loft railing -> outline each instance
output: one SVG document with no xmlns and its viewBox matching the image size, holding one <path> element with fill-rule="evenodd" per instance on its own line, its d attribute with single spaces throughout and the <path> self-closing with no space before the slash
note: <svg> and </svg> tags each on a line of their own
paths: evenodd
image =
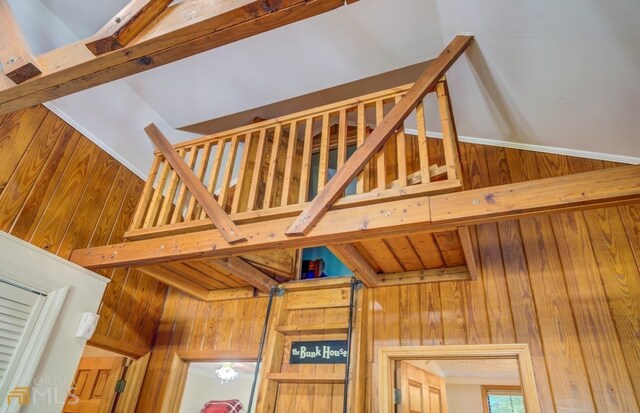
<svg viewBox="0 0 640 413">
<path fill-rule="evenodd" d="M 244 222 L 299 214 L 307 203 L 322 189 L 334 173 L 341 168 L 352 152 L 364 142 L 368 135 L 412 85 L 406 85 L 341 102 L 215 134 L 175 145 L 177 152 L 235 222 Z M 456 133 L 446 79 L 442 78 L 424 100 L 418 103 L 413 112 L 346 190 L 333 207 L 340 208 L 366 203 L 383 202 L 398 198 L 462 190 Z M 213 224 L 161 153 L 157 152 L 127 238 L 138 239 L 212 228 Z M 443 140 L 428 140 L 426 134 L 425 101 L 433 97 L 436 101 Z"/>
</svg>

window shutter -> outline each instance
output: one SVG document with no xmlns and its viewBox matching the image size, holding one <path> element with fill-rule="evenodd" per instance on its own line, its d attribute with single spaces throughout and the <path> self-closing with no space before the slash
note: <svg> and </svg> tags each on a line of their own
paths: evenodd
<svg viewBox="0 0 640 413">
<path fill-rule="evenodd" d="M 35 326 L 44 302 L 45 296 L 35 292 L 9 284 L 0 280 L 0 388 L 4 386 L 5 378 L 11 377 L 27 344 Z"/>
</svg>

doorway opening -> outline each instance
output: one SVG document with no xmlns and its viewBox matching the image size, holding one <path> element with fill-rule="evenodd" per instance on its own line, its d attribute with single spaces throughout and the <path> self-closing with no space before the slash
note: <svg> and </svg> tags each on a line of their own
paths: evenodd
<svg viewBox="0 0 640 413">
<path fill-rule="evenodd" d="M 505 344 L 501 345 L 435 346 L 425 347 L 394 347 L 380 348 L 378 356 L 378 370 L 380 385 L 379 411 L 406 413 L 438 413 L 458 411 L 468 413 L 539 413 L 540 409 L 529 351 L 527 344 Z"/>
<path fill-rule="evenodd" d="M 149 361 L 150 352 L 136 359 L 132 357 L 86 344 L 74 376 L 66 403 L 61 413 L 129 413 L 135 410 L 137 402 Z"/>
</svg>

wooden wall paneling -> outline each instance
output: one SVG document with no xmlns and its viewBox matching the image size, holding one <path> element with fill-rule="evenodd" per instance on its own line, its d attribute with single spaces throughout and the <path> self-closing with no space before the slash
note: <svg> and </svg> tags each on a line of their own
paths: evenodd
<svg viewBox="0 0 640 413">
<path fill-rule="evenodd" d="M 501 251 L 505 268 L 505 277 L 511 303 L 511 315 L 514 323 L 515 343 L 528 343 L 531 354 L 537 388 L 542 410 L 546 412 L 551 412 L 555 410 L 549 379 L 549 375 L 542 345 L 537 313 L 533 296 L 520 228 L 518 221 L 505 221 L 497 224 L 499 233 Z M 488 170 L 491 186 L 512 183 L 505 149 L 496 147 L 485 147 L 487 164 L 497 166 Z"/>
<path fill-rule="evenodd" d="M 92 173 L 99 159 L 107 154 L 88 140 L 82 140 L 70 161 L 70 167 L 61 178 L 61 182 L 48 204 L 46 209 L 38 222 L 34 222 L 31 228 L 32 235 L 29 241 L 33 244 L 54 253 L 71 222 L 77 206 L 84 193 L 86 183 L 93 177 Z"/>
<path fill-rule="evenodd" d="M 480 279 L 475 281 L 465 281 L 459 282 L 462 284 L 466 316 L 466 324 L 468 344 L 491 344 L 491 331 L 489 326 L 484 287 Z"/>
<path fill-rule="evenodd" d="M 9 114 L 4 120 L 0 126 L 0 188 L 4 188 L 9 178 L 13 173 L 20 160 L 40 127 L 48 111 L 43 106 L 37 106 Z"/>
<path fill-rule="evenodd" d="M 129 222 L 138 197 L 142 181 L 57 116 L 41 105 L 4 116 L 0 128 L 0 229 L 67 259 L 72 249 L 120 241 Z M 122 308 L 118 306 L 118 298 L 122 290 L 117 282 L 118 277 L 126 281 L 126 272 L 114 275 L 113 270 L 99 272 L 116 281 L 109 284 L 100 310 L 101 320 L 94 344 L 118 349 L 118 340 L 108 335 L 109 327 L 117 321 L 121 331 L 131 331 L 122 347 L 133 353 L 140 353 L 152 345 L 164 298 L 165 288 L 147 279 L 126 292 L 133 297 L 132 305 Z M 126 193 L 131 207 L 123 208 Z"/>
<path fill-rule="evenodd" d="M 638 412 L 639 408 L 625 363 L 621 348 L 601 280 L 591 241 L 586 226 L 585 215 L 581 212 L 554 215 L 550 217 L 560 255 L 581 347 L 595 405 L 598 411 L 613 411 Z M 539 166 L 546 176 L 554 174 L 570 174 L 572 170 L 567 157 L 551 154 L 535 153 Z M 618 211 L 615 207 L 585 212 L 605 215 L 610 212 L 617 217 Z M 591 217 L 591 222 L 600 222 L 596 217 Z M 611 386 L 618 390 L 614 393 L 608 390 Z M 621 245 L 621 250 L 627 245 Z M 620 227 L 620 234 L 624 233 Z"/>
<path fill-rule="evenodd" d="M 107 277 L 112 281 L 107 285 L 99 311 L 100 319 L 96 328 L 94 335 L 108 337 L 112 328 L 112 325 L 123 321 L 122 318 L 118 319 L 118 306 L 123 293 L 124 287 L 129 280 L 131 269 L 125 268 L 120 268 L 103 272 L 102 275 Z"/>
<path fill-rule="evenodd" d="M 442 318 L 442 310 L 440 296 L 440 285 L 437 283 L 420 284 L 420 307 L 421 329 L 422 337 L 421 341 L 422 345 L 444 345 L 444 338 Z"/>
<path fill-rule="evenodd" d="M 82 140 L 81 135 L 74 131 L 70 139 L 69 145 L 65 147 L 50 158 L 31 191 L 18 215 L 15 218 L 9 232 L 13 235 L 24 240 L 29 239 L 32 232 L 31 228 L 34 223 L 39 221 L 56 189 L 62 175 L 69 164 L 70 159 L 76 151 Z"/>
<path fill-rule="evenodd" d="M 70 153 L 78 142 L 78 137 L 70 126 L 53 114 L 47 114 L 42 126 L 38 131 L 26 153 L 22 158 L 14 173 L 0 192 L 0 229 L 6 232 L 10 231 L 13 224 L 35 188 L 43 186 L 38 184 L 43 180 L 51 179 L 55 166 L 65 152 Z M 72 147 L 69 151 L 65 151 L 68 147 Z"/>
<path fill-rule="evenodd" d="M 619 207 L 619 211 L 624 224 L 625 231 L 633 254 L 635 258 L 636 265 L 640 268 L 640 205 L 635 204 L 633 205 L 623 206 Z"/>
<path fill-rule="evenodd" d="M 530 273 L 530 278 L 533 289 L 539 321 L 545 355 L 548 360 L 553 360 L 553 366 L 550 378 L 556 409 L 560 411 L 574 411 L 595 412 L 591 391 L 579 342 L 560 261 L 553 233 L 548 217 L 520 219 L 520 224 L 522 229 L 523 243 Z M 508 150 L 507 157 L 512 179 L 523 180 L 541 178 L 536 164 L 535 156 L 529 156 L 525 153 Z"/>
<path fill-rule="evenodd" d="M 486 308 L 491 338 L 491 343 L 513 343 L 515 338 L 513 319 L 510 304 L 509 291 L 506 282 L 505 272 L 497 224 L 492 223 L 477 225 L 475 229 L 476 238 L 475 245 L 479 252 L 480 268 L 482 268 L 482 281 L 486 298 Z M 489 147 L 466 144 L 464 152 L 465 167 L 463 171 L 463 176 L 468 176 L 465 188 L 474 189 L 491 186 L 487 157 L 485 151 Z M 471 233 L 475 232 L 470 229 Z"/>
<path fill-rule="evenodd" d="M 100 217 L 87 244 L 89 246 L 103 245 L 109 241 L 112 231 L 119 216 L 119 213 L 124 202 L 131 182 L 137 179 L 133 174 L 124 167 L 121 167 L 115 179 L 109 195 L 100 214 Z"/>
<path fill-rule="evenodd" d="M 155 342 L 147 370 L 146 376 L 141 389 L 138 404 L 136 408 L 136 413 L 145 412 L 153 412 L 157 411 L 156 406 L 162 382 L 162 378 L 166 370 L 168 359 L 169 349 L 177 322 L 177 309 L 182 296 L 173 289 L 169 289 L 167 295 L 162 317 L 159 323 Z"/>
<path fill-rule="evenodd" d="M 597 262 L 594 255 L 583 216 L 579 213 L 552 215 L 552 223 L 558 244 L 567 284 L 567 289 L 576 323 L 593 396 L 597 411 L 613 411 L 636 412 L 640 411 L 637 402 L 609 308 L 601 281 Z M 609 387 L 615 388 L 617 392 L 610 392 Z"/>
<path fill-rule="evenodd" d="M 421 290 L 420 286 L 416 285 L 410 286 L 399 286 L 399 312 L 405 316 L 400 318 L 400 345 L 407 346 L 417 346 L 422 344 L 422 325 L 421 327 L 422 304 L 420 294 Z"/>
<path fill-rule="evenodd" d="M 130 301 L 128 314 L 135 314 L 137 309 L 141 314 L 137 314 L 132 320 L 128 320 L 123 326 L 119 340 L 124 342 L 137 343 L 142 346 L 151 344 L 146 342 L 143 328 L 149 315 L 153 316 L 158 314 L 151 313 L 150 309 L 155 301 L 149 298 L 154 296 L 158 282 L 154 278 L 136 270 L 134 275 L 138 280 L 135 290 L 130 293 Z M 116 339 L 115 335 L 111 337 Z M 117 310 L 120 311 L 120 306 Z"/>
<path fill-rule="evenodd" d="M 619 210 L 615 208 L 608 208 L 584 212 L 591 242 L 596 255 L 597 264 L 600 271 L 601 279 L 624 354 L 627 367 L 634 386 L 636 397 L 640 401 L 640 351 L 638 343 L 638 337 L 640 333 L 640 303 L 638 297 L 640 297 L 640 267 L 636 261 L 633 253 L 634 249 L 625 230 L 626 225 L 619 215 Z M 635 225 L 631 221 L 627 231 Z"/>
<path fill-rule="evenodd" d="M 464 302 L 464 289 L 463 282 L 459 281 L 440 283 L 440 299 L 442 310 L 442 324 L 444 341 L 444 345 L 467 344 L 468 342 L 466 323 L 466 316 Z"/>
<path fill-rule="evenodd" d="M 99 220 L 101 211 L 105 205 L 106 201 L 111 194 L 111 190 L 117 181 L 115 179 L 119 169 L 123 167 L 113 158 L 103 151 L 95 165 L 92 177 L 89 182 L 77 207 L 70 221 L 74 224 L 68 226 L 61 240 L 55 253 L 61 257 L 68 258 L 75 247 L 86 245 L 92 234 L 87 228 L 94 228 Z"/>
</svg>

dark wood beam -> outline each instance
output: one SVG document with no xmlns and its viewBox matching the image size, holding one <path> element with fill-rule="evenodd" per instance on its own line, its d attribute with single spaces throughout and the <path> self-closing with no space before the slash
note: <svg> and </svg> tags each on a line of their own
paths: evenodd
<svg viewBox="0 0 640 413">
<path fill-rule="evenodd" d="M 94 55 L 98 55 L 119 49 L 127 45 L 159 16 L 169 5 L 174 0 L 133 0 L 92 37 L 88 39 L 86 46 Z"/>
<path fill-rule="evenodd" d="M 280 248 L 298 248 L 354 242 L 360 240 L 415 233 L 454 230 L 461 226 L 583 209 L 631 203 L 640 201 L 640 164 L 598 171 L 518 183 L 431 197 L 421 197 L 391 201 L 383 204 L 363 205 L 345 209 L 330 210 L 305 238 L 288 238 L 284 233 L 294 220 L 290 217 L 244 224 L 239 227 L 242 232 L 250 235 L 245 243 L 231 245 L 226 242 L 218 230 L 210 230 L 92 248 L 75 250 L 70 259 L 75 263 L 88 268 L 100 268 L 134 266 L 204 257 L 222 257 Z"/>
<path fill-rule="evenodd" d="M 344 0 L 283 0 L 276 6 L 267 7 L 265 0 L 229 0 L 225 1 L 185 1 L 169 7 L 127 46 L 95 57 L 87 48 L 84 40 L 38 56 L 39 67 L 43 74 L 39 77 L 16 86 L 0 78 L 0 115 L 45 102 L 172 62 L 332 10 L 344 5 Z"/>
<path fill-rule="evenodd" d="M 234 243 L 246 241 L 246 238 L 242 237 L 238 228 L 213 196 L 196 175 L 186 162 L 180 156 L 156 125 L 150 124 L 145 129 L 146 133 L 158 149 L 164 156 L 178 176 L 182 179 L 183 183 L 195 198 L 227 242 Z"/>
<path fill-rule="evenodd" d="M 20 84 L 25 81 L 41 74 L 35 59 L 32 55 L 29 47 L 25 39 L 24 39 L 7 0 L 0 0 L 0 62 L 4 75 L 16 84 Z M 1 87 L 4 82 L 0 82 Z M 5 83 L 11 85 L 9 81 Z"/>
<path fill-rule="evenodd" d="M 451 66 L 473 41 L 473 36 L 467 35 L 458 35 L 432 63 L 408 91 L 404 97 L 392 108 L 382 121 L 364 141 L 361 145 L 337 172 L 286 232 L 287 236 L 299 236 L 306 235 L 314 225 L 341 195 L 349 184 L 384 145 L 388 138 L 393 135 L 406 118 L 434 87 Z"/>
<path fill-rule="evenodd" d="M 378 274 L 352 244 L 336 244 L 327 247 L 339 259 L 368 287 L 374 287 L 378 286 Z"/>
</svg>

